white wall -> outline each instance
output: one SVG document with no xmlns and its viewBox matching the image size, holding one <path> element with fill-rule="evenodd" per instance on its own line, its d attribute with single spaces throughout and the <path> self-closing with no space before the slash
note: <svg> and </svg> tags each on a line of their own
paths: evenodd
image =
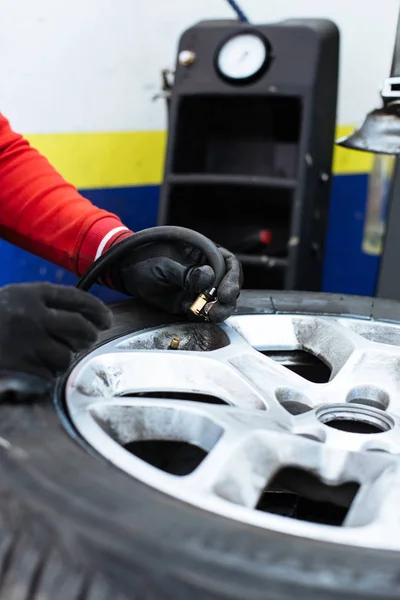
<svg viewBox="0 0 400 600">
<path fill-rule="evenodd" d="M 173 65 L 177 39 L 185 28 L 202 18 L 231 18 L 233 13 L 224 0 L 2 0 L 0 30 L 0 110 L 10 118 L 15 128 L 27 133 L 85 132 L 103 131 L 154 130 L 165 128 L 165 108 L 162 102 L 153 102 L 152 97 L 158 90 L 160 83 L 160 69 Z M 342 35 L 341 78 L 338 123 L 353 124 L 378 102 L 379 85 L 389 72 L 399 0 L 383 0 L 379 2 L 358 0 L 240 0 L 242 7 L 254 22 L 267 22 L 289 17 L 309 16 L 331 18 L 339 25 Z"/>
</svg>

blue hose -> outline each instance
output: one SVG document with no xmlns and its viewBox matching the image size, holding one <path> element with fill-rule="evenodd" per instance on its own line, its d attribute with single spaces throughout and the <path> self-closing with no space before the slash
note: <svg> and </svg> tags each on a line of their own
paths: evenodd
<svg viewBox="0 0 400 600">
<path fill-rule="evenodd" d="M 237 0 L 227 0 L 229 4 L 236 13 L 240 22 L 249 23 L 249 20 L 236 1 Z"/>
</svg>

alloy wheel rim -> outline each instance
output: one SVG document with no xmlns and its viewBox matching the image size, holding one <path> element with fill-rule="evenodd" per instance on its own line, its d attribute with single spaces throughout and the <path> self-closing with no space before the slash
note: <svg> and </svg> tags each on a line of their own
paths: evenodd
<svg viewBox="0 0 400 600">
<path fill-rule="evenodd" d="M 136 479 L 170 496 L 216 514 L 261 528 L 311 539 L 354 546 L 400 550 L 398 509 L 400 496 L 400 325 L 354 318 L 264 314 L 234 316 L 221 326 L 206 324 L 179 324 L 140 331 L 108 342 L 83 358 L 70 373 L 65 386 L 65 406 L 68 417 L 83 440 L 101 456 Z M 201 450 L 203 459 L 191 472 L 178 475 L 162 471 L 126 449 L 152 440 L 190 445 Z M 276 505 L 287 500 L 287 494 L 297 498 L 309 498 L 320 506 L 340 505 L 344 516 L 340 526 L 323 519 L 318 523 L 271 508 L 270 497 Z M 329 369 L 325 381 L 312 381 L 299 374 L 296 361 L 289 367 L 294 354 L 305 351 L 321 360 L 321 370 Z"/>
</svg>

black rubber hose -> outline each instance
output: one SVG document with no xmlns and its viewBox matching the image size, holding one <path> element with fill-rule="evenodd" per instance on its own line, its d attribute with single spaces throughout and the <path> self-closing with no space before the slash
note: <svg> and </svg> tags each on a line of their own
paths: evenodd
<svg viewBox="0 0 400 600">
<path fill-rule="evenodd" d="M 226 273 L 226 266 L 224 258 L 215 244 L 209 239 L 203 235 L 197 232 L 186 228 L 175 226 L 159 226 L 153 228 L 140 231 L 125 239 L 111 248 L 93 263 L 86 272 L 79 280 L 76 287 L 82 290 L 87 291 L 113 266 L 120 260 L 124 259 L 128 253 L 145 244 L 162 241 L 186 243 L 202 251 L 206 257 L 215 274 L 215 279 L 212 288 L 217 288 L 221 282 Z"/>
</svg>

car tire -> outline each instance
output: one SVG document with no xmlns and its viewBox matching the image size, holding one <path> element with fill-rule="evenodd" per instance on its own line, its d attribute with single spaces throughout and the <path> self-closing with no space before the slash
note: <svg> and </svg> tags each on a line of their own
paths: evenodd
<svg viewBox="0 0 400 600">
<path fill-rule="evenodd" d="M 26 404 L 3 404 L 0 408 L 0 600 L 293 600 L 338 600 L 399 598 L 400 594 L 400 562 L 398 553 L 349 547 L 297 538 L 257 528 L 208 513 L 169 497 L 128 476 L 87 449 L 72 428 L 66 430 L 60 411 L 64 380 L 59 381 L 55 400 Z M 259 291 L 242 293 L 238 308 L 238 314 L 290 313 L 320 315 L 345 315 L 400 323 L 400 303 L 386 300 L 325 294 Z M 112 305 L 114 316 L 113 329 L 103 336 L 99 344 L 128 333 L 177 321 L 176 317 L 168 316 L 136 301 L 126 301 Z"/>
</svg>

